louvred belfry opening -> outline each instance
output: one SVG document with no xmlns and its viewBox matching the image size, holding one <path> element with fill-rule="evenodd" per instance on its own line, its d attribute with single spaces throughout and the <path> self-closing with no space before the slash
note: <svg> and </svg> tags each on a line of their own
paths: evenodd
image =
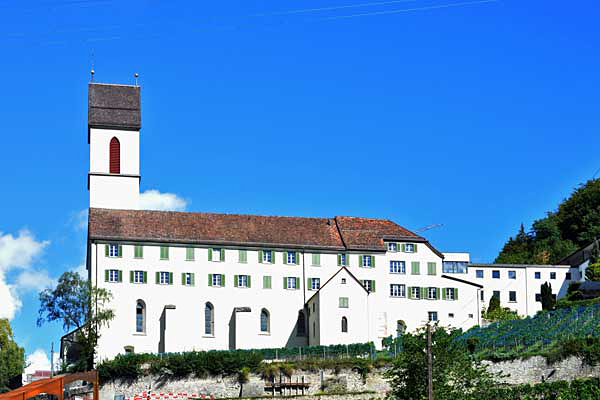
<svg viewBox="0 0 600 400">
<path fill-rule="evenodd" d="M 120 144 L 119 140 L 115 137 L 113 137 L 110 142 L 110 146 L 109 153 L 110 151 L 109 164 L 109 173 L 114 174 L 120 174 Z"/>
</svg>

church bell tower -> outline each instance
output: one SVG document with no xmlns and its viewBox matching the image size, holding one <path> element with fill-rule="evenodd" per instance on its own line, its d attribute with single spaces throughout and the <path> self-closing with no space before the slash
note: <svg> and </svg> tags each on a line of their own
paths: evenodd
<svg viewBox="0 0 600 400">
<path fill-rule="evenodd" d="M 140 87 L 136 86 L 90 83 L 88 89 L 88 142 L 90 146 L 90 168 L 88 176 L 88 187 L 90 198 L 90 208 L 128 209 L 139 209 L 139 187 L 140 183 L 139 154 L 139 141 L 141 125 L 141 112 Z"/>
</svg>

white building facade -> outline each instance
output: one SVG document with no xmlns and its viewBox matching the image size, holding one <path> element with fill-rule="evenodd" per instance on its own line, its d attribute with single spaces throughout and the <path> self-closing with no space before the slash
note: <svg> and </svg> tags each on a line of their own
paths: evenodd
<svg viewBox="0 0 600 400">
<path fill-rule="evenodd" d="M 114 298 L 109 306 L 115 310 L 115 319 L 101 333 L 97 351 L 100 360 L 127 352 L 173 352 L 197 350 L 267 348 L 373 342 L 380 348 L 382 338 L 397 334 L 404 326 L 409 332 L 431 321 L 439 321 L 441 325 L 467 329 L 480 323 L 481 312 L 494 290 L 517 292 L 515 306 L 519 313 L 531 315 L 536 311 L 534 284 L 536 269 L 514 267 L 517 279 L 509 278 L 504 267 L 470 265 L 469 253 L 440 253 L 424 238 L 388 220 L 350 217 L 306 218 L 154 211 L 139 211 L 139 142 L 141 123 L 140 89 L 136 86 L 90 84 L 89 117 L 90 170 L 88 183 L 90 194 L 87 265 L 90 280 L 94 286 L 108 289 Z M 557 273 L 564 283 L 568 267 L 539 267 L 540 271 Z M 493 268 L 501 269 L 507 280 L 486 279 Z M 477 276 L 479 268 L 485 270 L 484 279 Z"/>
</svg>

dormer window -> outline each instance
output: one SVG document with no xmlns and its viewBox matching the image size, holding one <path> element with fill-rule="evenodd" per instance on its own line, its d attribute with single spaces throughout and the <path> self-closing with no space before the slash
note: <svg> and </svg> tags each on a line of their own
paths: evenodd
<svg viewBox="0 0 600 400">
<path fill-rule="evenodd" d="M 388 251 L 391 252 L 397 252 L 397 243 L 388 243 Z"/>
</svg>

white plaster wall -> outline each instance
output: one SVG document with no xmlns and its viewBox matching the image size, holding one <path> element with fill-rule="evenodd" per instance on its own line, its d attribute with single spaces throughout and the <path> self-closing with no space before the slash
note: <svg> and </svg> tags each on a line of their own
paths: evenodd
<svg viewBox="0 0 600 400">
<path fill-rule="evenodd" d="M 444 260 L 447 261 L 469 262 L 470 262 L 470 255 L 469 253 L 461 252 L 460 253 L 456 252 L 445 252 L 443 253 L 444 257 Z"/>
<path fill-rule="evenodd" d="M 139 209 L 139 179 L 135 177 L 116 175 L 104 176 L 106 175 L 89 175 L 89 195 L 90 207 L 95 208 L 124 209 Z"/>
<path fill-rule="evenodd" d="M 112 130 L 106 129 L 90 128 L 90 172 L 105 173 L 109 173 L 109 147 L 110 141 L 113 137 L 117 137 L 120 143 L 120 174 L 139 175 L 140 173 L 139 131 Z"/>
</svg>

